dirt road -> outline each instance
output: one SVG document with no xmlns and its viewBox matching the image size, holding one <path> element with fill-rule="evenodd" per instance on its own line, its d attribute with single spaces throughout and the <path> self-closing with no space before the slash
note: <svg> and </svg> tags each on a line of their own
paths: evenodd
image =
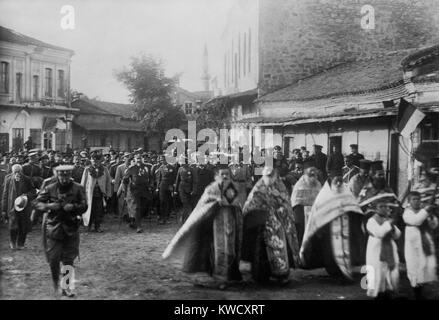
<svg viewBox="0 0 439 320">
<path fill-rule="evenodd" d="M 310 271 L 294 270 L 291 276 L 291 281 L 288 285 L 281 287 L 274 285 L 260 287 L 249 281 L 221 290 L 214 287 L 195 286 L 192 278 L 178 270 L 177 266 L 166 263 L 161 260 L 161 254 L 177 229 L 176 223 L 162 226 L 153 221 L 144 221 L 144 233 L 137 234 L 123 224 L 120 228 L 118 221 L 107 216 L 104 226 L 105 233 L 81 232 L 80 259 L 76 264 L 76 283 L 77 299 L 253 299 L 367 299 L 365 292 L 360 286 L 360 277 L 356 283 L 346 283 L 328 276 L 323 269 Z M 2 275 L 1 282 L 1 299 L 52 299 L 50 272 L 42 250 L 41 241 L 41 232 L 36 228 L 29 234 L 26 250 L 12 251 L 8 249 L 8 234 L 6 226 L 0 226 L 0 258 Z M 411 292 L 404 274 L 402 277 L 402 293 L 411 299 Z M 436 285 L 430 289 L 432 298 L 438 298 L 438 286 Z M 243 269 L 245 279 L 249 278 L 248 267 Z"/>
</svg>

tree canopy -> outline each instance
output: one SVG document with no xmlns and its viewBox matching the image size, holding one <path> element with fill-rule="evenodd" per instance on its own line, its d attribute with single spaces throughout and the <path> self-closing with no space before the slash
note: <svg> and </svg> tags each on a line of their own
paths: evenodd
<svg viewBox="0 0 439 320">
<path fill-rule="evenodd" d="M 128 66 L 115 73 L 117 79 L 125 85 L 130 93 L 130 100 L 136 107 L 136 112 L 138 117 L 142 122 L 145 132 L 163 135 L 171 128 L 180 128 L 186 119 L 183 111 L 179 108 L 173 105 L 172 101 L 171 94 L 175 87 L 178 76 L 168 77 L 164 76 L 164 67 L 162 61 L 151 56 L 142 55 L 139 57 L 132 57 L 131 62 Z"/>
</svg>

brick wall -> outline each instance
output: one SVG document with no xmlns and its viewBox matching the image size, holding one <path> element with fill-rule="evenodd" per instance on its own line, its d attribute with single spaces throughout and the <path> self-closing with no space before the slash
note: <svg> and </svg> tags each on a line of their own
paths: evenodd
<svg viewBox="0 0 439 320">
<path fill-rule="evenodd" d="M 340 63 L 354 59 L 369 57 L 384 52 L 416 47 L 439 42 L 439 1 L 434 0 L 276 0 L 260 0 L 260 23 L 259 27 L 260 47 L 260 87 L 264 93 L 286 85 Z M 372 5 L 375 12 L 375 30 L 364 30 L 361 26 L 361 7 L 367 4 Z"/>
</svg>

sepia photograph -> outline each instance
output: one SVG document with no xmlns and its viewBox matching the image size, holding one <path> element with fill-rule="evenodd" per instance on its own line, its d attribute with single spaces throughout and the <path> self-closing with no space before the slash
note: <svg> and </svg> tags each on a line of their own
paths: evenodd
<svg viewBox="0 0 439 320">
<path fill-rule="evenodd" d="M 180 317 L 265 316 L 273 310 L 270 300 L 439 300 L 439 0 L 0 0 L 0 300 L 165 300 L 166 315 L 176 320 Z"/>
</svg>

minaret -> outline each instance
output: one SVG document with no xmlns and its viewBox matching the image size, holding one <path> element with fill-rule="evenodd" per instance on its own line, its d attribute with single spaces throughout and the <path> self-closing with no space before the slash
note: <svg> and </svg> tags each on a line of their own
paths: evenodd
<svg viewBox="0 0 439 320">
<path fill-rule="evenodd" d="M 203 83 L 204 92 L 205 91 L 209 91 L 210 77 L 208 67 L 208 55 L 207 46 L 206 43 L 204 47 L 203 60 L 203 71 L 201 79 Z"/>
</svg>

